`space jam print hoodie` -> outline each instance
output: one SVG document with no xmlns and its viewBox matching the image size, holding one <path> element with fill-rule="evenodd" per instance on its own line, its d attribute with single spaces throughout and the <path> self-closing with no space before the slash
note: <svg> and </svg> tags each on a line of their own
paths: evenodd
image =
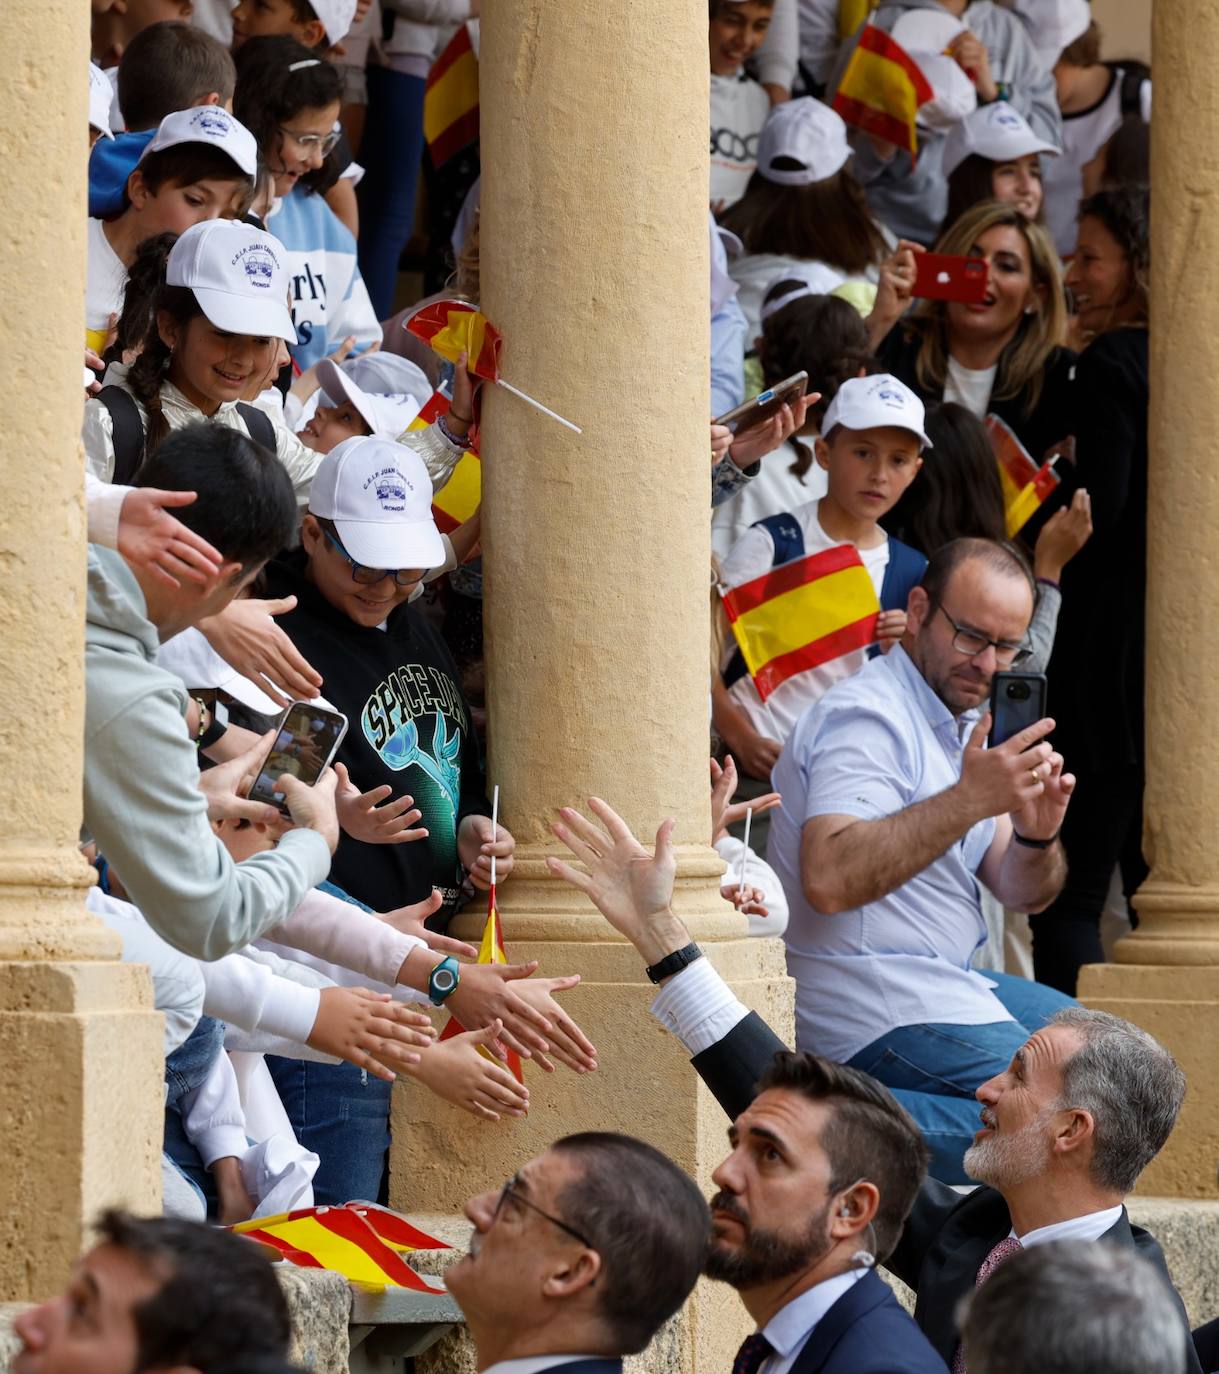
<svg viewBox="0 0 1219 1374">
<path fill-rule="evenodd" d="M 362 628 L 329 604 L 305 577 L 306 556 L 298 550 L 267 566 L 271 597 L 297 596 L 297 607 L 276 620 L 322 677 L 324 697 L 349 718 L 349 728 L 337 756 L 362 792 L 387 784 L 395 798 L 410 793 L 429 833 L 428 839 L 395 845 L 369 845 L 342 834 L 329 879 L 378 912 L 425 900 L 433 887 L 440 889 L 445 905 L 430 924 L 440 924 L 453 914 L 464 874 L 457 854 L 456 831 L 467 814 L 488 814 L 478 743 L 453 659 L 440 635 L 408 602 L 395 608 L 382 628 Z"/>
</svg>

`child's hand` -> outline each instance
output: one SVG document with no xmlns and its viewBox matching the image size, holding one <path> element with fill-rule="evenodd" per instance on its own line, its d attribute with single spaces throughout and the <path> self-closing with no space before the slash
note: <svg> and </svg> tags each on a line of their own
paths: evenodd
<svg viewBox="0 0 1219 1374">
<path fill-rule="evenodd" d="M 276 625 L 272 617 L 293 610 L 297 598 L 290 596 L 279 600 L 237 599 L 217 615 L 200 622 L 199 627 L 215 651 L 243 676 L 251 680 L 280 706 L 287 706 L 291 699 L 312 700 L 322 687 L 322 678 L 300 653 L 285 632 Z"/>
<path fill-rule="evenodd" d="M 726 425 L 718 425 L 713 421 L 710 426 L 711 463 L 713 467 L 719 464 L 728 453 L 733 444 L 733 432 Z"/>
<path fill-rule="evenodd" d="M 318 390 L 320 385 L 317 373 L 317 364 L 315 363 L 300 374 L 292 383 L 290 393 L 303 403 Z M 355 336 L 346 336 L 332 353 L 328 355 L 328 360 L 338 365 L 348 357 L 355 345 Z M 340 398 L 330 398 L 335 401 Z"/>
<path fill-rule="evenodd" d="M 227 1156 L 214 1161 L 208 1168 L 213 1177 L 218 1202 L 217 1221 L 224 1226 L 234 1225 L 250 1219 L 253 1215 L 256 1204 L 246 1191 L 241 1177 L 239 1160 L 233 1156 Z"/>
<path fill-rule="evenodd" d="M 877 619 L 876 640 L 883 652 L 887 652 L 899 641 L 906 631 L 907 618 L 904 610 L 881 611 Z"/>
<path fill-rule="evenodd" d="M 759 815 L 780 804 L 781 795 L 774 792 L 733 804 L 730 799 L 736 792 L 738 777 L 735 761 L 729 753 L 722 768 L 714 758 L 710 762 L 712 786 L 711 802 L 712 822 L 712 846 L 727 833 L 730 826 L 744 820 L 748 809 Z"/>
<path fill-rule="evenodd" d="M 502 1031 L 502 1024 L 496 1019 L 483 1029 L 463 1033 L 433 1045 L 422 1054 L 411 1071 L 414 1077 L 442 1098 L 477 1116 L 497 1122 L 502 1114 L 517 1117 L 524 1116 L 528 1108 L 529 1092 L 506 1068 L 479 1052 L 482 1046 L 495 1053 L 497 1039 Z"/>
<path fill-rule="evenodd" d="M 318 1013 L 307 1043 L 313 1048 L 345 1060 L 387 1081 L 393 1081 L 398 1070 L 414 1067 L 420 1060 L 418 1049 L 432 1046 L 436 1033 L 427 1015 L 394 1002 L 390 995 L 363 988 L 330 987 L 321 990 Z"/>
<path fill-rule="evenodd" d="M 421 902 L 402 907 L 390 912 L 378 914 L 383 921 L 401 933 L 417 937 L 422 940 L 428 949 L 444 954 L 460 955 L 472 960 L 477 959 L 479 951 L 475 946 L 435 932 L 425 924 L 427 918 L 440 908 L 442 901 L 440 890 L 433 889 L 430 897 Z"/>
<path fill-rule="evenodd" d="M 804 426 L 807 409 L 822 398 L 819 392 L 806 394 L 787 404 L 768 421 L 737 433 L 733 440 L 730 451 L 733 462 L 743 471 L 771 452 L 777 449 Z"/>
<path fill-rule="evenodd" d="M 765 891 L 747 885 L 743 888 L 734 882 L 720 887 L 721 895 L 743 914 L 769 917 L 769 912 L 765 904 Z"/>
<path fill-rule="evenodd" d="M 468 355 L 463 351 L 459 356 L 455 368 L 453 383 L 453 396 L 450 408 L 444 418 L 449 431 L 458 438 L 465 438 L 474 420 L 474 394 L 481 381 L 474 378 L 468 369 Z"/>
<path fill-rule="evenodd" d="M 735 737 L 727 741 L 735 758 L 747 774 L 756 779 L 765 781 L 770 779 L 771 772 L 782 751 L 782 745 L 779 741 L 763 736 L 743 720 L 734 732 Z"/>
<path fill-rule="evenodd" d="M 481 815 L 466 815 L 458 830 L 458 857 L 466 869 L 473 884 L 479 890 L 489 890 L 491 877 L 491 855 L 495 854 L 497 879 L 503 879 L 511 872 L 514 861 L 515 839 L 503 825 L 493 826 L 489 817 Z"/>
<path fill-rule="evenodd" d="M 550 1055 L 578 1074 L 597 1070 L 597 1051 L 593 1044 L 553 997 L 553 993 L 570 990 L 580 983 L 580 974 L 547 978 L 530 977 L 514 984 L 514 992 L 537 1012 L 545 1017 L 549 1026 L 547 1037 Z M 555 1068 L 546 1054 L 534 1053 L 533 1060 L 549 1073 Z"/>
<path fill-rule="evenodd" d="M 209 543 L 170 514 L 167 508 L 189 505 L 197 498 L 194 492 L 165 491 L 151 488 L 134 488 L 123 498 L 118 527 L 118 550 L 127 561 L 175 589 L 181 586 L 181 578 L 204 586 L 218 575 L 224 561 L 222 555 Z"/>
<path fill-rule="evenodd" d="M 429 831 L 424 828 L 412 828 L 421 818 L 421 812 L 414 808 L 413 797 L 405 794 L 390 802 L 391 787 L 383 784 L 363 794 L 351 780 L 346 766 L 341 762 L 334 765 L 338 780 L 336 806 L 340 825 L 345 832 L 353 838 L 369 844 L 400 844 L 428 838 Z"/>
<path fill-rule="evenodd" d="M 1087 488 L 1080 488 L 1074 493 L 1070 506 L 1058 510 L 1044 525 L 1037 538 L 1034 553 L 1034 569 L 1036 577 L 1059 582 L 1063 568 L 1081 549 L 1093 532 L 1090 498 Z"/>
<path fill-rule="evenodd" d="M 283 828 L 283 817 L 275 807 L 248 799 L 248 793 L 263 766 L 277 732 L 272 730 L 257 739 L 249 749 L 224 762 L 200 772 L 198 785 L 206 800 L 209 820 L 215 822 L 242 819 Z"/>
</svg>

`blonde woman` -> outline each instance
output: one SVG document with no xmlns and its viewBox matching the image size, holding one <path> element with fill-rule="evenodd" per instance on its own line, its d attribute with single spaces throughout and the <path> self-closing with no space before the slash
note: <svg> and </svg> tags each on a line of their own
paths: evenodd
<svg viewBox="0 0 1219 1374">
<path fill-rule="evenodd" d="M 992 412 L 1005 421 L 1036 460 L 1072 431 L 1071 378 L 1076 355 L 1064 346 L 1067 319 L 1061 272 L 1053 244 L 1046 231 L 1009 205 L 984 201 L 970 208 L 940 237 L 936 252 L 985 258 L 989 269 L 987 294 L 979 304 L 923 300 L 898 324 L 911 299 L 918 246 L 903 241 L 884 265 L 876 306 L 869 319 L 870 337 L 883 366 L 911 387 L 924 402 L 945 400 L 961 404 L 981 419 Z"/>
</svg>

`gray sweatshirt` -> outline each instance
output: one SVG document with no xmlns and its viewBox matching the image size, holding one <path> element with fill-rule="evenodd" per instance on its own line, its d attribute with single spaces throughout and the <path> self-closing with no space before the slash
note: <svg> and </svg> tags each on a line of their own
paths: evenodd
<svg viewBox="0 0 1219 1374">
<path fill-rule="evenodd" d="M 325 879 L 331 861 L 323 836 L 305 829 L 291 829 L 273 850 L 235 865 L 208 822 L 206 801 L 199 788 L 196 750 L 184 723 L 187 695 L 181 680 L 155 664 L 159 640 L 136 579 L 118 552 L 91 544 L 88 559 L 84 789 L 84 825 L 150 925 L 169 944 L 197 958 L 213 960 L 233 952 L 284 920 L 312 887 Z"/>
<path fill-rule="evenodd" d="M 908 153 L 900 150 L 887 162 L 878 157 L 867 137 L 852 133 L 854 174 L 863 185 L 874 215 L 897 235 L 930 245 L 936 239 L 947 208 L 947 181 L 942 172 L 943 135 L 920 129 L 917 165 L 913 167 Z M 1009 87 L 1008 102 L 1023 115 L 1037 135 L 1061 148 L 1062 134 L 1053 75 L 1042 62 L 1022 22 L 1014 13 L 988 0 L 976 0 L 966 9 L 961 21 L 987 47 L 993 79 Z M 888 33 L 902 14 L 913 9 L 942 10 L 938 0 L 887 0 L 872 13 L 868 22 Z M 835 91 L 858 40 L 858 33 L 843 49 L 830 82 L 829 91 Z"/>
</svg>

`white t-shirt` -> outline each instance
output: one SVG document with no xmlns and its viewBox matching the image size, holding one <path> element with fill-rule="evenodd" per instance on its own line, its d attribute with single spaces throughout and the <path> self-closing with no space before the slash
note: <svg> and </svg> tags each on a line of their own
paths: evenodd
<svg viewBox="0 0 1219 1374">
<path fill-rule="evenodd" d="M 105 347 L 110 315 L 121 314 L 128 273 L 126 268 L 109 243 L 101 219 L 89 218 L 87 230 L 87 277 L 85 307 L 86 340 L 89 347 L 100 353 Z"/>
<path fill-rule="evenodd" d="M 710 204 L 732 205 L 742 197 L 752 173 L 756 170 L 758 139 L 771 107 L 769 97 L 763 86 L 742 72 L 729 76 L 710 74 Z"/>
<path fill-rule="evenodd" d="M 866 650 L 856 650 L 785 680 L 763 703 L 748 673 L 727 688 L 730 696 L 759 734 L 783 743 L 805 709 L 820 699 L 832 685 L 856 673 L 866 660 Z M 723 562 L 723 585 L 732 588 L 766 573 L 773 566 L 774 544 L 769 532 L 763 528 L 748 529 Z M 841 545 L 844 541 L 830 538 L 820 526 L 817 499 L 788 511 L 802 531 L 806 555 Z M 878 547 L 858 550 L 879 597 L 890 555 L 887 537 Z M 730 638 L 725 666 L 735 648 L 735 641 Z"/>
<path fill-rule="evenodd" d="M 712 517 L 712 551 L 721 561 L 725 560 L 736 543 L 754 523 L 769 516 L 790 511 L 810 501 L 817 501 L 827 493 L 827 475 L 815 460 L 802 479 L 789 471 L 798 456 L 793 444 L 788 440 L 781 447 L 761 458 L 760 472 L 727 501 L 714 509 Z M 811 451 L 816 436 L 808 436 L 801 440 Z"/>
<path fill-rule="evenodd" d="M 984 369 L 970 369 L 963 366 L 950 356 L 947 361 L 947 372 L 943 400 L 961 405 L 970 411 L 979 419 L 984 419 L 988 412 L 991 394 L 997 372 L 997 365 Z"/>
</svg>

